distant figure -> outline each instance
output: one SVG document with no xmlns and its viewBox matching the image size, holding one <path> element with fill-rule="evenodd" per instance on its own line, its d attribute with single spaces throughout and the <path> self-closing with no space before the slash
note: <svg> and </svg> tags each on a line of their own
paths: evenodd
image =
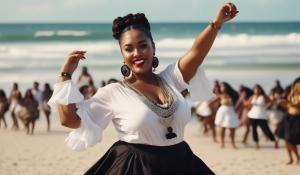
<svg viewBox="0 0 300 175">
<path fill-rule="evenodd" d="M 103 80 L 102 79 L 100 87 L 102 87 L 106 86 L 106 82 Z"/>
<path fill-rule="evenodd" d="M 214 100 L 211 102 L 214 103 L 216 102 L 222 105 L 217 110 L 215 121 L 215 125 L 221 127 L 221 148 L 225 148 L 225 133 L 226 129 L 230 129 L 230 134 L 231 144 L 234 149 L 237 149 L 235 142 L 235 129 L 240 126 L 240 122 L 236 113 L 234 107 L 239 97 L 237 92 L 227 83 L 226 82 L 222 82 L 220 86 L 221 94 Z"/>
<path fill-rule="evenodd" d="M 18 84 L 17 83 L 13 83 L 13 86 L 8 99 L 10 105 L 9 110 L 11 112 L 11 116 L 13 121 L 12 129 L 19 130 L 19 128 L 18 121 L 16 117 L 16 113 L 19 109 L 19 103 L 21 99 L 22 101 L 22 97 L 21 93 L 18 88 Z"/>
<path fill-rule="evenodd" d="M 288 91 L 288 95 L 286 99 L 282 101 L 278 104 L 286 110 L 286 113 L 282 121 L 279 123 L 278 128 L 276 131 L 276 135 L 277 135 L 281 138 L 285 139 L 287 152 L 288 152 L 289 160 L 286 164 L 289 165 L 293 163 L 293 158 L 292 154 L 294 153 L 296 157 L 296 162 L 299 166 L 300 164 L 300 156 L 297 147 L 300 143 L 300 77 L 298 77 L 293 83 L 287 91 Z"/>
<path fill-rule="evenodd" d="M 32 93 L 32 89 L 28 89 L 25 94 L 24 98 L 20 101 L 21 109 L 16 114 L 21 120 L 23 123 L 26 129 L 26 133 L 29 134 L 33 135 L 35 126 L 35 122 L 39 117 L 39 112 L 38 108 L 39 104 L 38 103 L 35 99 Z M 31 123 L 31 128 L 30 126 Z"/>
<path fill-rule="evenodd" d="M 5 113 L 8 111 L 9 107 L 8 99 L 7 98 L 4 90 L 0 89 L 0 128 L 1 126 L 1 121 L 3 121 L 5 128 L 7 128 L 7 124 L 5 118 Z"/>
<path fill-rule="evenodd" d="M 51 108 L 47 103 L 50 98 L 51 98 L 53 91 L 50 87 L 51 86 L 47 83 L 45 83 L 44 88 L 43 95 L 43 99 L 42 108 L 46 117 L 47 123 L 47 130 L 49 133 L 50 129 L 50 120 Z"/>
<path fill-rule="evenodd" d="M 90 75 L 86 66 L 83 66 L 82 69 L 82 71 L 79 76 L 77 83 L 79 87 L 86 86 L 84 85 L 89 85 L 89 83 L 92 79 L 93 80 L 91 75 Z"/>
<path fill-rule="evenodd" d="M 276 92 L 279 94 L 280 94 L 281 97 L 284 91 L 284 89 L 283 89 L 279 80 L 276 80 L 275 82 L 275 86 L 270 90 Z"/>
<path fill-rule="evenodd" d="M 253 89 L 253 96 L 249 99 L 248 103 L 251 107 L 250 111 L 248 112 L 248 116 L 250 119 L 251 124 L 252 128 L 253 139 L 256 144 L 256 149 L 260 148 L 259 144 L 259 140 L 257 130 L 258 125 L 262 130 L 264 133 L 270 140 L 275 142 L 275 148 L 278 148 L 278 143 L 270 129 L 268 123 L 268 114 L 266 110 L 266 104 L 270 101 L 268 97 L 266 96 L 264 91 L 260 85 L 256 84 Z"/>
<path fill-rule="evenodd" d="M 94 85 L 94 83 L 92 79 L 91 81 L 90 79 L 89 84 L 87 88 L 87 98 L 91 98 L 97 91 L 97 89 Z"/>
<path fill-rule="evenodd" d="M 38 110 L 41 111 L 42 111 L 43 107 L 42 108 L 43 104 L 43 93 L 39 88 L 39 84 L 38 82 L 34 82 L 31 91 L 35 99 L 38 103 Z"/>
<path fill-rule="evenodd" d="M 114 78 L 110 78 L 107 82 L 107 85 L 113 83 L 120 82 L 118 80 Z"/>
<path fill-rule="evenodd" d="M 275 126 L 275 131 L 276 129 L 283 118 L 284 113 L 281 108 L 279 104 L 279 102 L 283 99 L 282 96 L 282 92 L 280 93 L 281 92 L 277 89 L 272 89 L 269 95 L 270 102 L 268 103 L 267 108 L 269 111 L 269 121 L 271 125 Z"/>
<path fill-rule="evenodd" d="M 249 99 L 253 94 L 252 90 L 251 89 L 247 87 L 242 85 L 239 90 L 239 99 L 235 107 L 240 120 L 242 125 L 246 128 L 246 130 L 243 137 L 243 144 L 246 144 L 250 129 L 250 120 L 248 117 L 248 113 L 250 109 L 248 105 L 247 107 L 247 103 Z"/>
</svg>

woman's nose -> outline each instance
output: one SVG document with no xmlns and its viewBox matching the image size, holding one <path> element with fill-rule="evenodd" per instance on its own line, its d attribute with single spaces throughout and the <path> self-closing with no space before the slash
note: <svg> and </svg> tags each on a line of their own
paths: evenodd
<svg viewBox="0 0 300 175">
<path fill-rule="evenodd" d="M 139 49 L 134 49 L 134 54 L 133 52 L 135 58 L 136 57 L 137 57 L 141 55 L 141 50 Z"/>
</svg>

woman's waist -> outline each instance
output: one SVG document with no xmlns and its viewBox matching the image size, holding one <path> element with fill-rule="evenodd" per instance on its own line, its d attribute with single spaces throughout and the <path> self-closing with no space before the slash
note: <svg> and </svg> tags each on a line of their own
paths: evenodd
<svg viewBox="0 0 300 175">
<path fill-rule="evenodd" d="M 137 153 L 146 153 L 144 152 L 155 154 L 173 154 L 178 153 L 183 150 L 187 148 L 189 148 L 188 144 L 184 141 L 171 145 L 163 146 L 152 145 L 139 143 L 130 143 L 125 141 L 119 140 L 113 145 L 116 145 L 118 147 L 126 147 L 129 151 Z"/>
</svg>

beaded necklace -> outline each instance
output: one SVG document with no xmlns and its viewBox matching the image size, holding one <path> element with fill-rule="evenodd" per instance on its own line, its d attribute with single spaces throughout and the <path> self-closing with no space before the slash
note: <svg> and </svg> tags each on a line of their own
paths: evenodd
<svg viewBox="0 0 300 175">
<path fill-rule="evenodd" d="M 142 93 L 134 87 L 126 80 L 124 78 L 123 83 L 124 85 L 135 92 L 140 100 L 145 104 L 155 113 L 159 116 L 159 120 L 161 124 L 165 126 L 167 129 L 166 139 L 171 139 L 177 137 L 176 133 L 173 132 L 173 128 L 171 127 L 172 121 L 173 123 L 174 118 L 173 114 L 176 112 L 178 105 L 178 100 L 175 93 L 171 87 L 166 83 L 164 79 L 157 76 L 156 77 L 158 83 L 162 90 L 163 94 L 165 97 L 167 106 L 163 106 L 159 104 L 147 97 Z"/>
</svg>

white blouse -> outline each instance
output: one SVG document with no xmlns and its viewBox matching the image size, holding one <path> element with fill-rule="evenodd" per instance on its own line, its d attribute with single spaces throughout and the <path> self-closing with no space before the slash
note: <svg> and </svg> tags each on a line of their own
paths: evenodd
<svg viewBox="0 0 300 175">
<path fill-rule="evenodd" d="M 254 119 L 262 119 L 266 120 L 268 119 L 268 115 L 267 111 L 265 107 L 266 103 L 265 105 L 265 99 L 263 95 L 261 95 L 255 98 L 254 96 L 251 102 L 252 106 L 248 113 L 248 117 Z"/>
<path fill-rule="evenodd" d="M 182 75 L 178 67 L 178 60 L 176 64 L 172 64 L 168 66 L 158 75 L 164 79 L 175 92 L 179 102 L 178 107 L 174 115 L 174 119 L 172 123 L 173 132 L 178 136 L 172 139 L 167 139 L 165 135 L 167 132 L 166 127 L 161 124 L 158 116 L 141 101 L 137 96 L 136 92 L 126 87 L 119 83 L 113 83 L 98 89 L 97 93 L 92 98 L 85 100 L 78 90 L 75 84 L 70 80 L 54 84 L 54 91 L 52 96 L 48 103 L 50 106 L 54 107 L 58 104 L 76 104 L 77 108 L 77 113 L 81 120 L 80 128 L 72 130 L 66 139 L 67 145 L 73 149 L 80 151 L 92 146 L 101 141 L 102 137 L 102 132 L 108 125 L 110 121 L 112 121 L 118 134 L 119 140 L 131 143 L 136 143 L 161 146 L 173 145 L 183 141 L 183 137 L 184 127 L 191 118 L 191 112 L 188 104 L 180 92 L 186 89 L 190 92 L 191 101 L 201 101 L 211 99 L 213 95 L 203 69 L 199 67 L 196 74 L 187 85 L 184 81 Z"/>
</svg>

